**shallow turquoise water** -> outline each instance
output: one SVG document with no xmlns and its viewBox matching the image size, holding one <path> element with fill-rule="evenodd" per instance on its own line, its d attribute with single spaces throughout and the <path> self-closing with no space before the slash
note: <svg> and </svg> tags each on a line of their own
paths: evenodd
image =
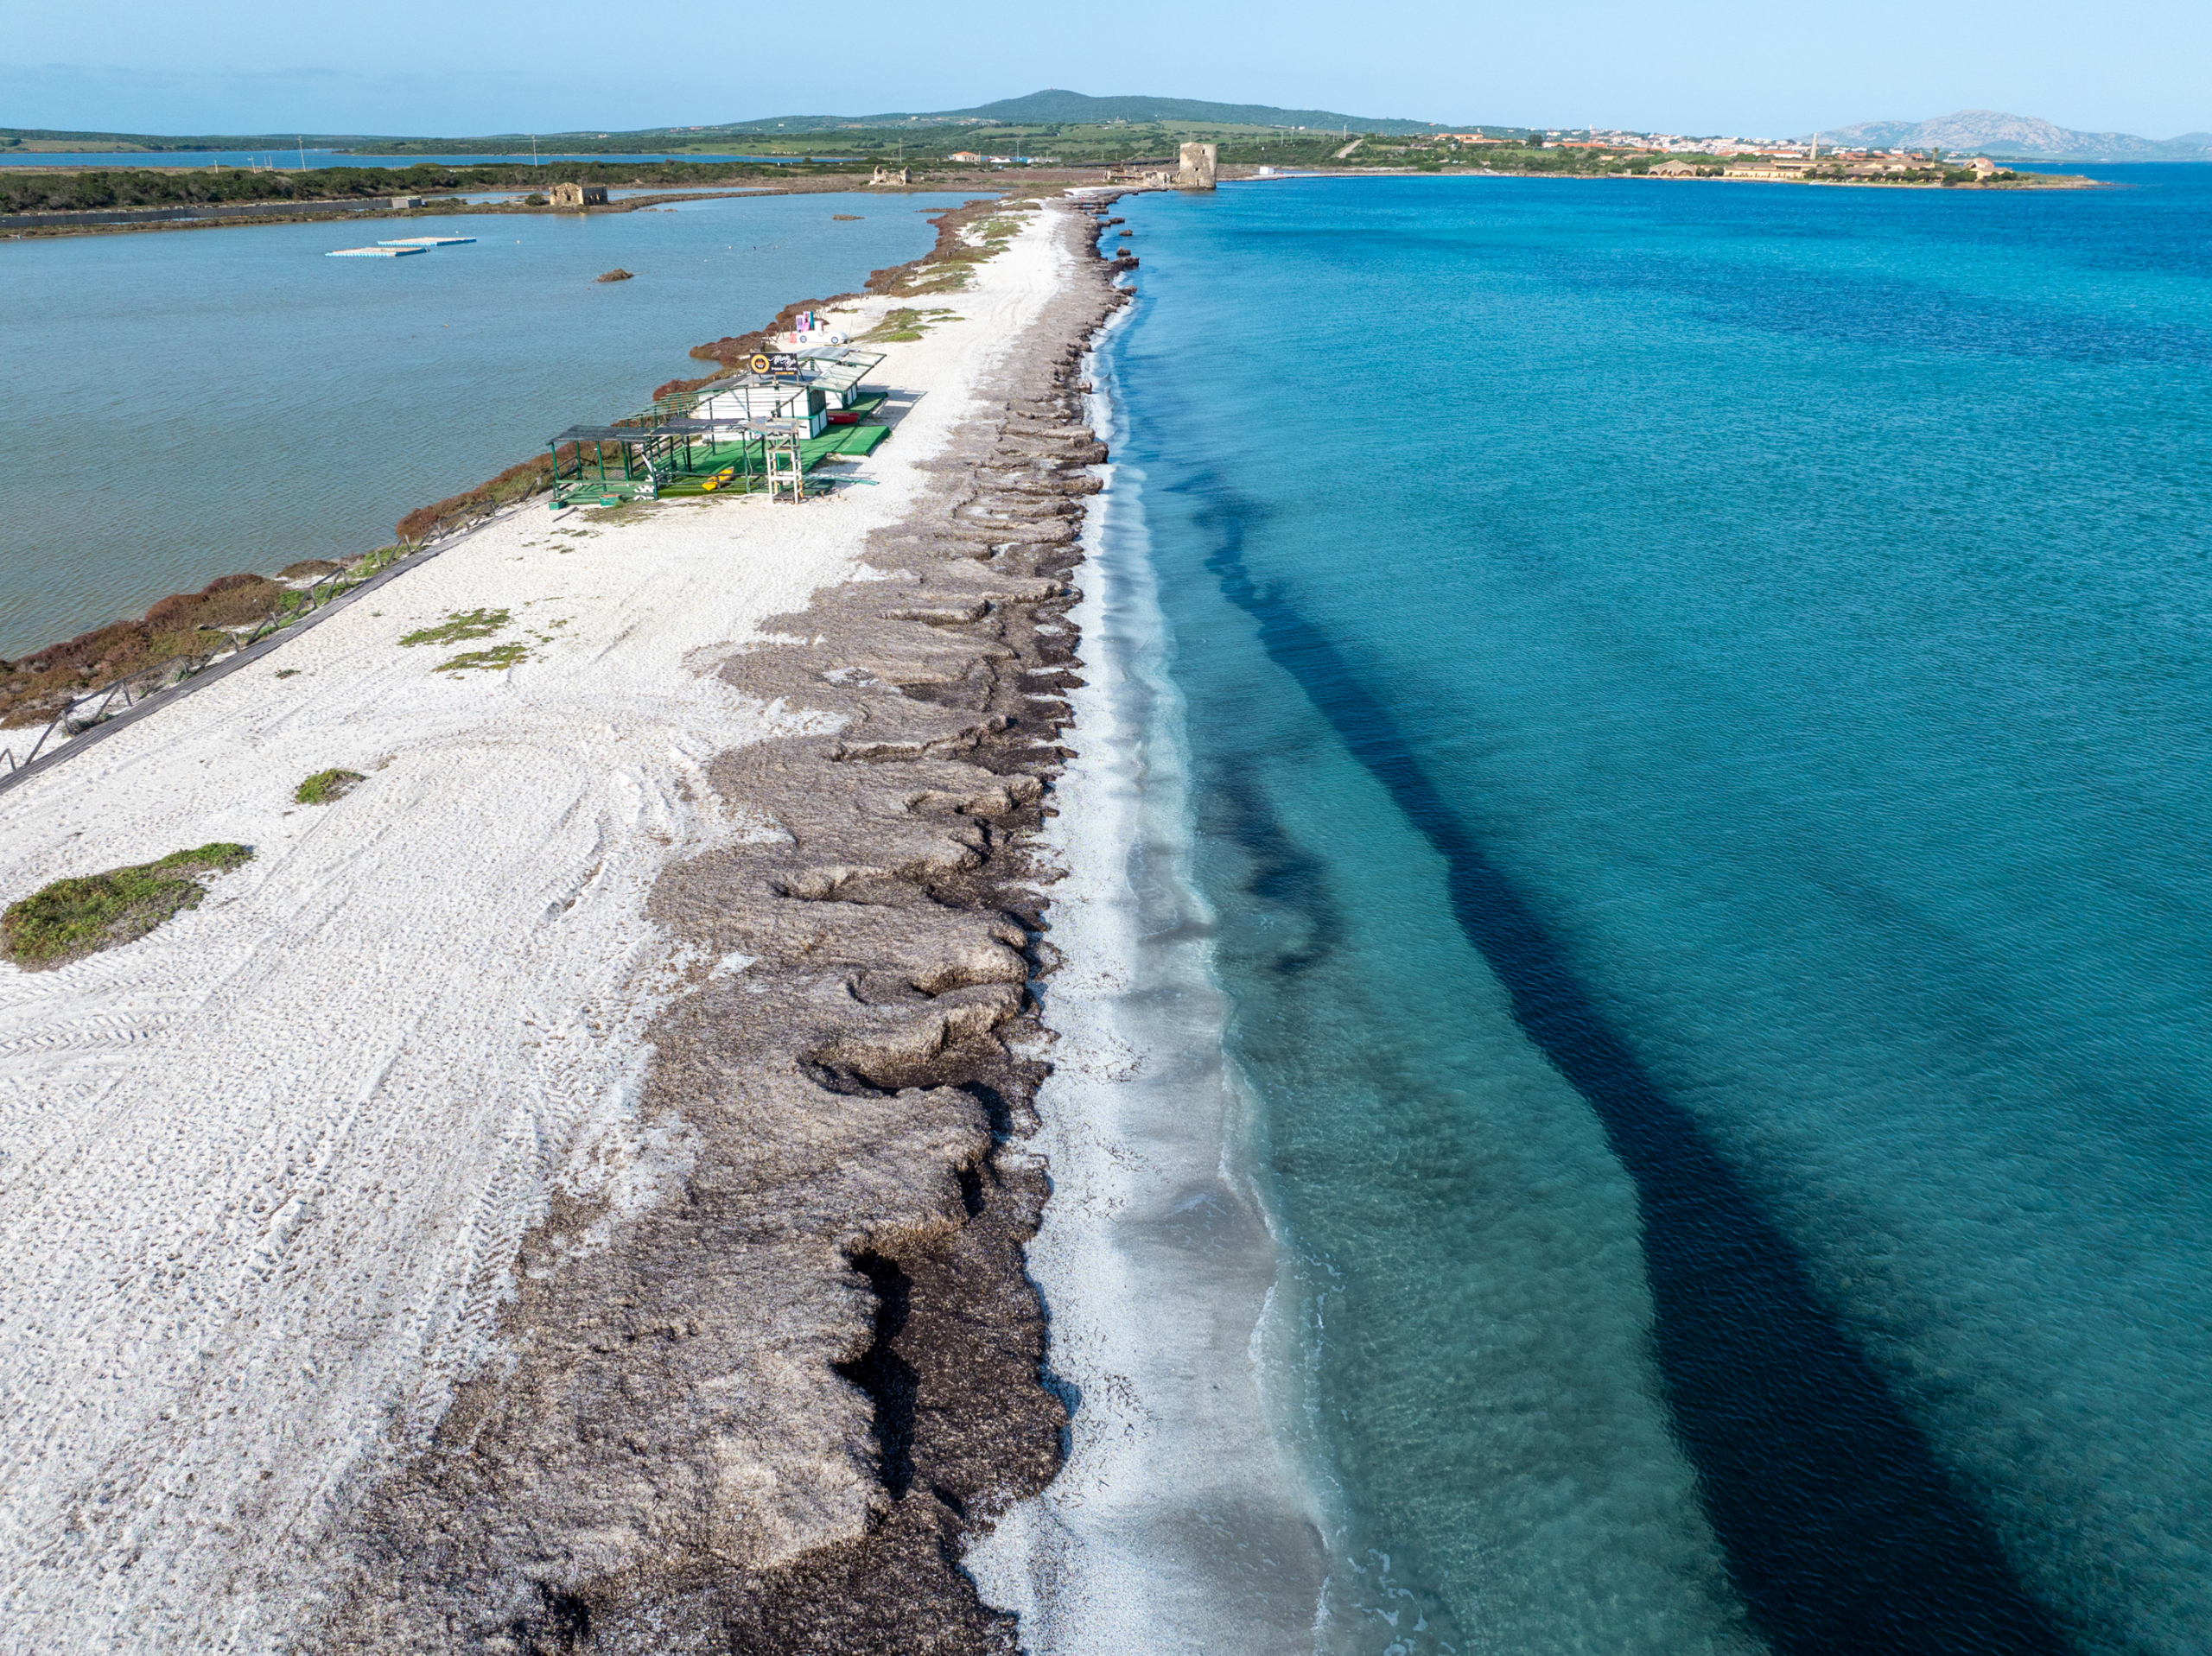
<svg viewBox="0 0 2212 1656">
<path fill-rule="evenodd" d="M 1307 1421 L 1337 1506 L 1326 1645 L 1355 1651 L 2195 1651 L 2212 1643 L 2212 1150 L 2202 1076 L 2212 1046 L 2212 665 L 2205 531 L 2212 518 L 2212 184 L 2195 168 L 2128 168 L 2112 193 L 1999 196 L 1511 180 L 1292 182 L 1122 202 L 1142 257 L 1140 313 L 1107 356 L 1188 716 L 1201 878 L 1220 918 L 1215 968 L 1237 1006 L 1230 1045 L 1261 1100 L 1274 1198 L 1307 1288 Z"/>
<path fill-rule="evenodd" d="M 672 210 L 591 216 L 467 216 L 437 220 L 437 233 L 480 238 L 476 244 L 395 259 L 327 259 L 327 251 L 414 232 L 396 222 L 262 226 L 0 243 L 0 348 L 10 369 L 0 437 L 0 657 L 18 654 L 239 569 L 270 572 L 299 559 L 359 551 L 387 541 L 399 516 L 543 452 L 546 439 L 573 423 L 604 422 L 643 406 L 656 384 L 703 371 L 692 346 L 760 327 L 793 301 L 857 289 L 872 270 L 922 255 L 935 239 L 927 216 L 965 197 L 922 194 L 897 199 L 817 195 L 684 202 Z M 601 285 L 592 278 L 619 264 L 638 279 Z"/>
</svg>

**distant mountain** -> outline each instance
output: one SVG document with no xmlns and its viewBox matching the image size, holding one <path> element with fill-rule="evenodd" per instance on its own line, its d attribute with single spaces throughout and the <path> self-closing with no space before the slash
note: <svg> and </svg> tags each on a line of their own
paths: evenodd
<svg viewBox="0 0 2212 1656">
<path fill-rule="evenodd" d="M 2196 132 L 2162 142 L 2120 133 L 2094 133 L 2063 128 L 2045 120 L 1987 111 L 1963 111 L 1949 116 L 1920 122 L 1872 121 L 1819 133 L 1823 143 L 1882 148 L 1925 149 L 1932 146 L 1952 151 L 1970 150 L 2010 159 L 2122 162 L 2212 162 L 2212 133 Z"/>
<path fill-rule="evenodd" d="M 963 110 L 922 112 L 905 111 L 861 116 L 788 116 L 736 123 L 716 130 L 814 130 L 855 126 L 882 127 L 910 124 L 977 121 L 1023 125 L 1129 123 L 1160 123 L 1210 126 L 1242 125 L 1345 130 L 1384 134 L 1399 134 L 1445 130 L 1440 124 L 1397 117 L 1355 117 L 1338 111 L 1291 109 L 1145 96 L 1093 97 L 1065 90 L 1051 89 Z"/>
</svg>

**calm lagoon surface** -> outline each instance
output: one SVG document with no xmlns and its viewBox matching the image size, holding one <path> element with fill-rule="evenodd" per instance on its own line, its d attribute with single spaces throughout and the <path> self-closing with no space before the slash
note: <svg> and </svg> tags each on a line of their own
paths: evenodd
<svg viewBox="0 0 2212 1656">
<path fill-rule="evenodd" d="M 1116 457 L 1145 530 L 1105 557 L 1146 557 L 1194 786 L 1188 828 L 1274 1215 L 1302 1289 L 1303 1350 L 1282 1431 L 1313 1462 L 1334 1567 L 1319 1647 L 1344 1652 L 2202 1652 L 2212 1645 L 2212 168 L 2089 168 L 2122 189 L 2008 194 L 1535 180 L 1293 181 L 1122 200 L 1142 257 L 1137 311 L 1101 362 L 1128 439 Z"/>
<path fill-rule="evenodd" d="M 970 198 L 949 194 L 868 198 L 821 194 L 686 201 L 670 209 L 607 215 L 484 215 L 163 232 L 0 243 L 0 344 L 11 378 L 0 416 L 0 447 L 9 457 L 0 507 L 0 657 L 21 654 L 237 570 L 272 571 L 301 559 L 357 552 L 387 541 L 399 516 L 542 452 L 548 438 L 573 423 L 605 422 L 644 406 L 656 384 L 706 371 L 690 347 L 762 326 L 791 301 L 858 289 L 869 272 L 925 253 L 936 236 L 926 215 Z M 391 259 L 327 259 L 330 250 L 429 233 L 479 238 L 475 244 Z M 602 285 L 592 278 L 619 264 L 638 279 Z"/>
<path fill-rule="evenodd" d="M 287 170 L 357 168 L 400 169 L 418 165 L 449 167 L 521 164 L 544 165 L 563 162 L 608 164 L 674 162 L 707 164 L 739 162 L 789 164 L 803 158 L 725 154 L 571 154 L 379 155 L 279 146 L 256 150 L 202 151 L 0 152 L 0 165 L 9 168 L 43 166 L 116 169 L 217 167 Z"/>
</svg>

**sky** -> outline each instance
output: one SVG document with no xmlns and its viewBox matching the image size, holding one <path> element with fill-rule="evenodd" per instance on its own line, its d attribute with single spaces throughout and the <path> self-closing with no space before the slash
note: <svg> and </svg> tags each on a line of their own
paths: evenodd
<svg viewBox="0 0 2212 1656">
<path fill-rule="evenodd" d="M 2012 1 L 1794 6 L 1731 0 L 1687 9 L 1601 0 L 1569 7 L 1470 0 L 1379 0 L 1357 9 L 1311 0 L 1217 0 L 1204 5 L 1132 0 L 1111 8 L 954 5 L 934 0 L 817 14 L 827 28 L 809 39 L 810 13 L 607 8 L 555 0 L 386 0 L 373 8 L 281 9 L 245 0 L 105 0 L 93 30 L 71 6 L 25 4 L 0 39 L 0 125 L 162 133 L 348 132 L 446 136 L 717 123 L 791 114 L 955 109 L 1055 86 L 1098 95 L 1136 93 L 1344 111 L 1355 116 L 1777 136 L 1873 119 L 1917 119 L 1979 107 L 2158 138 L 2212 129 L 2212 6 L 2200 0 Z"/>
</svg>

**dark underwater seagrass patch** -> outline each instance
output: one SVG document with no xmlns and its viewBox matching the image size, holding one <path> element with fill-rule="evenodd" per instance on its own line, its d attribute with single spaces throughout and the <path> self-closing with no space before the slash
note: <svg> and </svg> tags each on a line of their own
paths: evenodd
<svg viewBox="0 0 2212 1656">
<path fill-rule="evenodd" d="M 197 906 L 206 894 L 206 877 L 237 869 L 254 855 L 250 847 L 217 841 L 147 863 L 55 881 L 0 912 L 0 955 L 26 969 L 50 968 L 143 937 L 175 913 Z"/>
</svg>

